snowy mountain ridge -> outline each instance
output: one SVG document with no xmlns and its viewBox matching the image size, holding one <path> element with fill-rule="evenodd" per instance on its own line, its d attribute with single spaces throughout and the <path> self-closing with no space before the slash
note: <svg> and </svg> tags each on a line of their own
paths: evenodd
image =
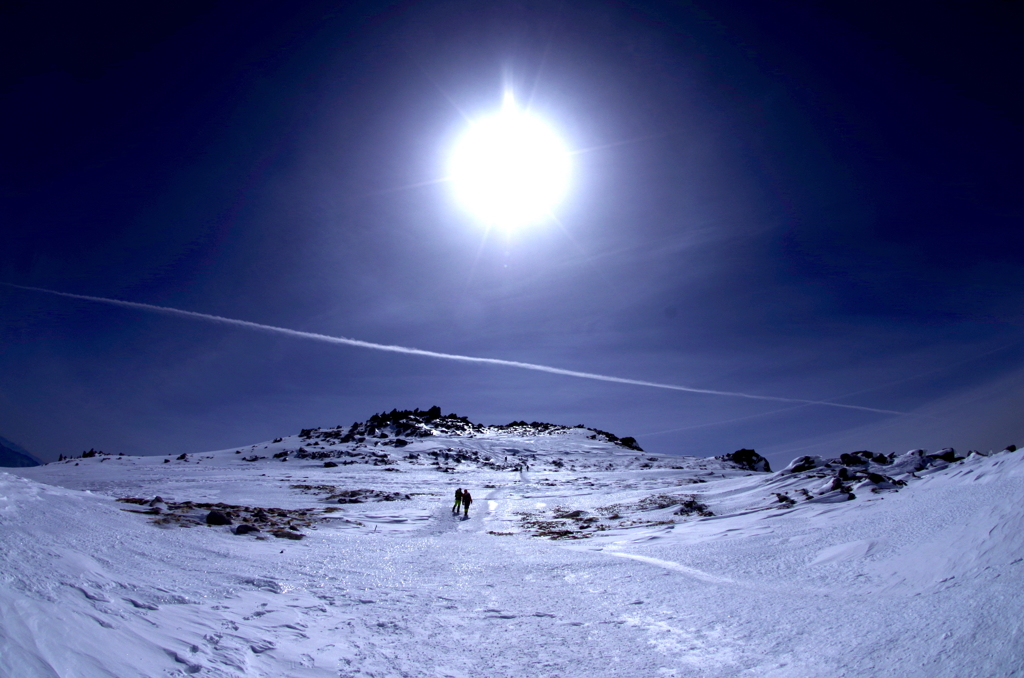
<svg viewBox="0 0 1024 678">
<path fill-rule="evenodd" d="M 426 410 L 393 410 L 389 413 L 374 414 L 366 422 L 354 422 L 345 433 L 341 433 L 343 427 L 339 426 L 333 429 L 303 429 L 300 438 L 317 438 L 345 443 L 364 443 L 402 447 L 408 442 L 402 438 L 439 436 L 456 437 L 474 437 L 478 435 L 506 435 L 520 437 L 562 434 L 580 429 L 589 431 L 588 438 L 612 443 L 628 449 L 643 452 L 633 437 L 619 438 L 611 433 L 579 425 L 571 427 L 540 422 L 514 421 L 506 425 L 485 425 L 473 423 L 466 417 L 451 413 L 444 416 L 439 406 L 434 406 Z"/>
</svg>

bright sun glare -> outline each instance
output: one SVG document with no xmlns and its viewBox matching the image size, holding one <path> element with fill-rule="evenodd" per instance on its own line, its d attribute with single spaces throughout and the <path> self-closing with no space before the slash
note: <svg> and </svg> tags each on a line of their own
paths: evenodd
<svg viewBox="0 0 1024 678">
<path fill-rule="evenodd" d="M 451 163 L 451 176 L 458 199 L 468 210 L 487 225 L 510 230 L 543 220 L 562 197 L 567 187 L 570 167 L 569 154 L 560 139 L 546 124 L 517 107 L 510 94 L 506 94 L 502 110 L 496 115 L 474 122 L 455 147 Z"/>
</svg>

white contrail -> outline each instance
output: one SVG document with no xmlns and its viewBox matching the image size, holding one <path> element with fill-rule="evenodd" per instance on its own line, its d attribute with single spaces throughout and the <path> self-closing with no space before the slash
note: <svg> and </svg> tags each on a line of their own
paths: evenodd
<svg viewBox="0 0 1024 678">
<path fill-rule="evenodd" d="M 745 398 L 750 399 L 826 406 L 887 414 L 906 415 L 907 413 L 892 410 L 822 401 L 761 395 L 697 388 L 583 372 L 530 363 L 493 358 L 487 358 L 444 353 L 400 346 L 375 343 L 354 339 L 301 331 L 219 316 L 144 303 L 69 293 L 8 283 L 0 283 L 9 287 L 123 307 L 203 320 L 260 331 L 299 338 L 397 353 L 458 361 L 511 367 L 565 376 L 608 382 L 695 393 Z"/>
</svg>

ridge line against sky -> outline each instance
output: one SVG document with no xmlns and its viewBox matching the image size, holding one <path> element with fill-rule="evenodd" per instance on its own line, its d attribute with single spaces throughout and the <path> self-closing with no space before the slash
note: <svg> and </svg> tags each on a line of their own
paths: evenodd
<svg viewBox="0 0 1024 678">
<path fill-rule="evenodd" d="M 144 303 L 57 291 L 43 288 L 0 282 L 3 286 L 122 307 L 202 320 L 288 336 L 382 351 L 465 362 L 503 366 L 599 381 L 702 394 L 770 401 L 816 405 L 895 415 L 914 416 L 910 413 L 893 410 L 823 401 L 696 388 L 571 370 L 538 364 L 494 358 L 459 355 L 401 346 L 382 344 L 355 339 L 302 331 L 198 312 Z"/>
</svg>

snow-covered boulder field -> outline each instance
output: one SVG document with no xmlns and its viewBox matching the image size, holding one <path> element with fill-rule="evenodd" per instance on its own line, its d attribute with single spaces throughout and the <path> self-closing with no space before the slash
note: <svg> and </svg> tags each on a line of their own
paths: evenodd
<svg viewBox="0 0 1024 678">
<path fill-rule="evenodd" d="M 802 457 L 775 474 L 753 449 L 707 458 L 647 454 L 634 440 L 587 428 L 523 422 L 484 427 L 435 409 L 380 414 L 348 427 L 314 429 L 245 448 L 155 458 L 98 454 L 0 474 L 0 677 L 23 678 L 206 676 L 215 677 L 411 677 L 794 676 L 1021 676 L 1024 657 L 1024 453 L 1008 450 L 988 455 L 916 450 L 901 456 L 854 452 L 832 458 Z M 455 488 L 468 488 L 474 499 L 467 518 L 452 511 Z"/>
</svg>

